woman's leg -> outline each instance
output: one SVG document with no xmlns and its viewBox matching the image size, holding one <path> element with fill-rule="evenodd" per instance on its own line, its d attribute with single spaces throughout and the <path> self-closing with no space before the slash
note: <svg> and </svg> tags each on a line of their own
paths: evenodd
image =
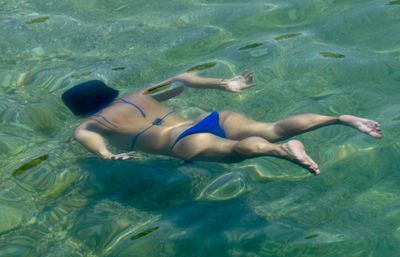
<svg viewBox="0 0 400 257">
<path fill-rule="evenodd" d="M 354 128 L 373 137 L 377 138 L 381 138 L 381 131 L 379 123 L 372 120 L 365 119 L 349 115 L 342 115 L 338 117 L 320 115 L 316 114 L 302 114 L 289 117 L 283 120 L 271 123 L 264 123 L 255 121 L 248 118 L 241 114 L 229 111 L 221 112 L 221 124 L 228 137 L 235 140 L 240 140 L 252 136 L 259 136 L 271 142 L 274 142 L 321 127 L 336 124 L 346 125 Z"/>
<path fill-rule="evenodd" d="M 270 156 L 285 159 L 293 162 L 307 169 L 311 172 L 317 175 L 320 173 L 318 166 L 306 153 L 303 145 L 300 141 L 292 140 L 283 144 L 273 144 L 260 137 L 251 137 L 238 141 L 222 138 L 206 133 L 201 133 L 188 136 L 179 141 L 175 146 L 173 150 L 173 156 L 186 160 L 212 161 L 223 162 L 238 162 L 247 159 L 265 156 Z"/>
</svg>

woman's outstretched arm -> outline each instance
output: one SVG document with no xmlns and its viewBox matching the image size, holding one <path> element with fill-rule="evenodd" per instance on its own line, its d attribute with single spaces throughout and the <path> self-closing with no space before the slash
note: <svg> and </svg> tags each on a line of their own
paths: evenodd
<svg viewBox="0 0 400 257">
<path fill-rule="evenodd" d="M 232 92 L 239 92 L 244 89 L 246 89 L 255 85 L 252 81 L 253 79 L 253 72 L 244 72 L 242 75 L 236 76 L 230 79 L 222 79 L 202 77 L 198 76 L 196 73 L 186 72 L 173 77 L 158 83 L 147 88 L 142 91 L 143 94 L 151 94 L 155 98 L 160 101 L 166 100 L 180 94 L 183 90 L 183 86 L 167 88 L 171 85 L 169 84 L 176 82 L 182 82 L 185 86 L 198 89 L 215 89 L 224 90 Z"/>
</svg>

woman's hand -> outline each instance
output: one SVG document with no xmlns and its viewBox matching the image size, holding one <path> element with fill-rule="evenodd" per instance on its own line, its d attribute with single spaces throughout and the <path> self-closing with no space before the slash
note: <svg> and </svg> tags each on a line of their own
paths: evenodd
<svg viewBox="0 0 400 257">
<path fill-rule="evenodd" d="M 246 89 L 255 86 L 255 83 L 252 83 L 253 79 L 253 72 L 245 71 L 247 72 L 242 73 L 242 75 L 236 76 L 228 80 L 223 81 L 222 83 L 225 89 L 232 92 L 237 92 L 235 93 L 241 92 L 242 89 Z"/>
</svg>

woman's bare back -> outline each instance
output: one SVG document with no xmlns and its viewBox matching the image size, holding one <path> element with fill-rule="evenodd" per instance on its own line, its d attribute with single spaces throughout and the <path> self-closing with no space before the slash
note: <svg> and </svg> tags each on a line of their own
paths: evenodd
<svg viewBox="0 0 400 257">
<path fill-rule="evenodd" d="M 151 96 L 135 93 L 123 97 L 104 109 L 88 118 L 81 126 L 85 126 L 90 129 L 102 135 L 111 145 L 124 150 L 131 150 L 135 149 L 155 153 L 163 152 L 169 148 L 174 135 L 171 135 L 171 131 L 175 128 L 183 126 L 183 129 L 193 123 L 193 121 L 185 119 L 180 116 L 167 107 L 161 104 Z"/>
</svg>

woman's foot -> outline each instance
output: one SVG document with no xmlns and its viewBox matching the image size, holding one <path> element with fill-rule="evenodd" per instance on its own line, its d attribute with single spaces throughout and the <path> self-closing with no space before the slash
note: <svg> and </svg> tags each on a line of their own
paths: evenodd
<svg viewBox="0 0 400 257">
<path fill-rule="evenodd" d="M 320 171 L 318 166 L 306 153 L 304 149 L 304 146 L 300 141 L 296 140 L 291 140 L 286 143 L 282 145 L 282 149 L 286 152 L 287 156 L 288 159 L 294 162 L 307 169 L 311 172 L 316 175 L 320 175 Z"/>
<path fill-rule="evenodd" d="M 371 120 L 365 119 L 358 117 L 350 115 L 342 115 L 339 117 L 339 121 L 346 125 L 350 126 L 357 129 L 362 132 L 367 134 L 375 138 L 381 138 L 382 134 L 381 130 L 380 125 L 378 122 Z"/>
</svg>

